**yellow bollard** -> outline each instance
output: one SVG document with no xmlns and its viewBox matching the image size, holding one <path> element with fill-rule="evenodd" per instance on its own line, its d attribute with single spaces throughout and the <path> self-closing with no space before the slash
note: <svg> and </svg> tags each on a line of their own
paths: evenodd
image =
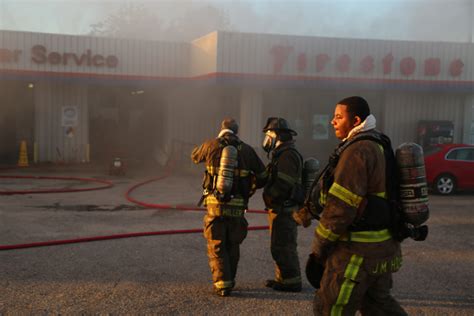
<svg viewBox="0 0 474 316">
<path fill-rule="evenodd" d="M 29 165 L 28 160 L 27 149 L 27 145 L 25 140 L 22 140 L 20 144 L 20 150 L 18 163 L 18 167 L 28 167 Z"/>
</svg>

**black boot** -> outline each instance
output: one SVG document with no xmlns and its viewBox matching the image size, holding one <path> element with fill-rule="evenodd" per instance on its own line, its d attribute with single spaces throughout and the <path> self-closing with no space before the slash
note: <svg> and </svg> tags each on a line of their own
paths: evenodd
<svg viewBox="0 0 474 316">
<path fill-rule="evenodd" d="M 219 296 L 224 297 L 230 296 L 231 292 L 231 288 L 221 288 L 223 289 L 214 288 L 214 292 Z"/>
<path fill-rule="evenodd" d="M 292 292 L 300 292 L 302 291 L 302 287 L 301 283 L 289 284 L 284 284 L 280 282 L 273 280 L 268 280 L 265 282 L 265 286 L 273 289 L 277 291 Z"/>
</svg>

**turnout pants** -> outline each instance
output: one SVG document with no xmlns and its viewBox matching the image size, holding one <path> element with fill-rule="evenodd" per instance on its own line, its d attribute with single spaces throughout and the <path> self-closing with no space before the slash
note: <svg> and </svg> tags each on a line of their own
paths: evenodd
<svg viewBox="0 0 474 316">
<path fill-rule="evenodd" d="M 269 210 L 269 220 L 271 239 L 271 243 L 270 247 L 272 256 L 275 262 L 275 280 L 280 283 L 290 285 L 301 284 L 301 276 L 299 260 L 297 250 L 297 224 L 291 216 L 293 210 L 297 208 L 284 208 L 277 211 L 273 210 Z"/>
<path fill-rule="evenodd" d="M 243 216 L 215 216 L 207 214 L 204 218 L 204 236 L 207 240 L 207 251 L 210 269 L 211 270 L 214 288 L 219 289 L 233 288 L 235 284 L 235 279 L 238 263 L 240 256 L 240 245 L 247 236 L 247 232 L 248 224 L 246 220 Z"/>
<path fill-rule="evenodd" d="M 373 315 L 377 316 L 390 315 L 408 315 L 390 293 L 392 286 L 392 273 L 397 271 L 401 265 L 401 255 L 400 253 L 384 258 L 365 258 L 356 254 L 336 249 L 326 261 L 326 266 L 321 283 L 321 288 L 316 292 L 314 300 L 314 315 L 355 315 L 356 311 L 360 311 L 362 315 Z"/>
</svg>

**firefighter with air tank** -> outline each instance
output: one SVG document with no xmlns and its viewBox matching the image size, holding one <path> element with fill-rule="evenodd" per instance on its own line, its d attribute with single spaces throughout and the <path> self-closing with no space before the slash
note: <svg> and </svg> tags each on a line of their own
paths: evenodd
<svg viewBox="0 0 474 316">
<path fill-rule="evenodd" d="M 318 289 L 314 301 L 314 315 L 353 315 L 359 310 L 362 315 L 408 315 L 390 293 L 392 285 L 392 274 L 400 268 L 402 262 L 400 241 L 409 236 L 421 241 L 426 237 L 427 226 L 418 226 L 428 219 L 426 183 L 424 177 L 423 154 L 415 150 L 417 145 L 402 145 L 395 159 L 389 138 L 375 129 L 376 121 L 364 99 L 358 95 L 340 100 L 335 108 L 334 117 L 332 121 L 336 136 L 342 141 L 330 157 L 328 164 L 314 184 L 303 208 L 293 217 L 302 224 L 308 226 L 308 212 L 319 220 L 315 233 L 312 251 L 306 267 L 306 274 L 311 284 Z M 401 201 L 402 207 L 398 207 L 397 201 Z M 410 175 L 416 175 L 410 180 Z"/>
<path fill-rule="evenodd" d="M 298 292 L 302 291 L 302 284 L 299 260 L 297 250 L 297 224 L 291 215 L 303 205 L 305 193 L 302 181 L 303 165 L 303 158 L 296 148 L 293 137 L 298 134 L 290 128 L 288 123 L 285 119 L 277 117 L 269 117 L 263 129 L 265 136 L 263 143 L 263 148 L 271 157 L 271 161 L 267 167 L 269 177 L 263 191 L 263 200 L 268 211 L 271 239 L 271 253 L 275 263 L 275 278 L 266 281 L 265 285 L 277 291 Z"/>
<path fill-rule="evenodd" d="M 204 236 L 207 240 L 208 257 L 213 281 L 214 292 L 220 296 L 229 296 L 234 287 L 237 268 L 240 256 L 240 245 L 246 237 L 248 224 L 244 216 L 250 196 L 254 193 L 255 189 L 263 186 L 267 177 L 265 166 L 252 147 L 241 141 L 237 135 L 238 131 L 238 124 L 234 119 L 229 118 L 222 120 L 220 132 L 217 137 L 204 143 L 193 150 L 191 156 L 193 163 L 205 162 L 206 168 L 203 184 L 203 195 L 199 205 L 203 202 L 207 209 L 207 213 L 204 217 Z"/>
</svg>

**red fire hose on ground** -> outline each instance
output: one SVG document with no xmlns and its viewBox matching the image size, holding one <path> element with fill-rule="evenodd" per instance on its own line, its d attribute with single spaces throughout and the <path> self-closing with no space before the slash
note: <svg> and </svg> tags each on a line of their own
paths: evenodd
<svg viewBox="0 0 474 316">
<path fill-rule="evenodd" d="M 120 234 L 79 238 L 71 239 L 29 243 L 9 245 L 0 245 L 0 251 L 19 249 L 50 246 L 77 243 L 116 239 L 149 236 L 181 234 L 202 233 L 203 229 L 188 229 L 186 230 L 173 230 L 149 232 L 143 232 Z M 47 193 L 54 193 L 75 192 L 95 190 L 109 188 L 113 186 L 111 182 L 104 180 L 85 178 L 63 177 L 22 176 L 0 176 L 0 178 L 40 179 L 61 180 L 75 180 L 101 183 L 105 186 L 91 188 L 75 189 L 58 189 L 38 190 L 16 191 L 0 191 L 0 195 Z M 146 203 L 135 199 L 130 196 L 132 191 L 136 190 L 139 187 L 152 182 L 164 179 L 170 175 L 170 168 L 165 175 L 139 183 L 131 187 L 125 194 L 126 199 L 133 203 L 140 205 L 147 208 L 187 211 L 205 211 L 205 208 L 189 207 L 176 205 L 156 204 Z M 247 228 L 249 230 L 267 230 L 269 226 L 256 226 Z M 249 213 L 255 213 L 266 214 L 264 210 L 248 210 Z"/>
<path fill-rule="evenodd" d="M 49 189 L 37 190 L 0 190 L 0 195 L 7 195 L 30 194 L 55 193 L 79 192 L 96 190 L 105 189 L 112 187 L 113 183 L 109 181 L 105 180 L 96 179 L 90 178 L 68 177 L 61 177 L 39 176 L 32 176 L 10 175 L 0 175 L 0 179 L 25 179 L 48 180 L 69 180 L 74 181 L 99 183 L 103 185 L 100 186 L 74 189 L 70 188 Z"/>
</svg>

